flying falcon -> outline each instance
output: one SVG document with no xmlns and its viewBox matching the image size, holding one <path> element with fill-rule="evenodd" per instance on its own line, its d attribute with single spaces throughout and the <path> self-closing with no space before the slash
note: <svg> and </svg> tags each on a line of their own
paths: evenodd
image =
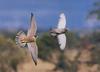
<svg viewBox="0 0 100 72">
<path fill-rule="evenodd" d="M 22 31 L 18 32 L 15 40 L 16 40 L 16 44 L 22 47 L 25 47 L 27 44 L 28 49 L 32 56 L 33 62 L 34 60 L 35 65 L 37 65 L 38 51 L 37 45 L 36 42 L 36 34 L 37 28 L 34 16 L 31 12 L 31 23 L 27 33 L 27 35 L 24 35 L 26 34 Z"/>
<path fill-rule="evenodd" d="M 64 50 L 66 46 L 66 37 L 65 32 L 67 31 L 66 24 L 66 18 L 63 12 L 62 14 L 61 12 L 59 20 L 57 27 L 58 28 L 53 29 L 52 28 L 50 32 L 51 36 L 53 36 L 57 37 L 59 45 L 61 50 Z"/>
</svg>

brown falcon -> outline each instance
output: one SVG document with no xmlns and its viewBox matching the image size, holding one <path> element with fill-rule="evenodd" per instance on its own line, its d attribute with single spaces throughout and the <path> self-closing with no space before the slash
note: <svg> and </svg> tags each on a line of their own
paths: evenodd
<svg viewBox="0 0 100 72">
<path fill-rule="evenodd" d="M 27 44 L 28 49 L 32 56 L 33 62 L 34 60 L 35 65 L 37 65 L 38 51 L 38 49 L 36 43 L 36 34 L 37 28 L 36 24 L 35 19 L 32 13 L 31 14 L 31 23 L 27 33 L 27 35 L 24 35 L 26 34 L 22 31 L 18 32 L 16 38 L 16 44 L 22 47 L 25 47 Z"/>
</svg>

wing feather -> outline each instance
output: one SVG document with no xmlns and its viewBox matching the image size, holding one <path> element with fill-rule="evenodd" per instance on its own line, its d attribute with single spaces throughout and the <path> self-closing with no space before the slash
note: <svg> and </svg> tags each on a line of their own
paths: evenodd
<svg viewBox="0 0 100 72">
<path fill-rule="evenodd" d="M 57 28 L 60 29 L 62 29 L 66 27 L 66 18 L 63 12 L 62 14 L 61 12 L 60 17 L 58 23 L 58 24 Z"/>
<path fill-rule="evenodd" d="M 33 43 L 26 43 L 28 44 L 28 48 L 32 56 L 32 58 L 35 64 L 37 65 L 38 52 L 38 50 L 37 46 L 35 42 L 31 42 Z"/>
<path fill-rule="evenodd" d="M 64 50 L 66 46 L 66 38 L 65 34 L 61 34 L 57 36 L 58 42 L 61 50 Z"/>
<path fill-rule="evenodd" d="M 36 35 L 37 28 L 35 19 L 32 13 L 31 14 L 31 24 L 28 30 L 27 36 L 32 37 L 35 35 Z"/>
</svg>

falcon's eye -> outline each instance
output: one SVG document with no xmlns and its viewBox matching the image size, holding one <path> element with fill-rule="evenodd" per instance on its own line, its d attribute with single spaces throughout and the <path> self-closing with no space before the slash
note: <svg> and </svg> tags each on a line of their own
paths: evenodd
<svg viewBox="0 0 100 72">
<path fill-rule="evenodd" d="M 35 35 L 33 36 L 37 38 L 38 36 L 39 35 Z"/>
</svg>

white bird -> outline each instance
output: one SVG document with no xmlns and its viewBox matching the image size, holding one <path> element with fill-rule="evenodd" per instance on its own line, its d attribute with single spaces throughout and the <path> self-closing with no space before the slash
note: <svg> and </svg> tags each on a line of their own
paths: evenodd
<svg viewBox="0 0 100 72">
<path fill-rule="evenodd" d="M 61 12 L 59 20 L 57 27 L 57 28 L 51 30 L 50 32 L 52 36 L 56 36 L 58 40 L 59 45 L 61 50 L 64 50 L 66 46 L 66 37 L 65 32 L 67 31 L 66 26 L 66 18 L 63 12 L 62 14 Z"/>
<path fill-rule="evenodd" d="M 38 51 L 38 49 L 36 43 L 36 34 L 37 28 L 35 20 L 33 15 L 31 12 L 31 24 L 28 30 L 27 35 L 24 35 L 26 34 L 22 31 L 18 32 L 16 38 L 16 44 L 22 47 L 26 47 L 24 46 L 27 45 L 28 49 L 32 56 L 33 62 L 34 60 L 35 65 L 37 65 Z"/>
</svg>

